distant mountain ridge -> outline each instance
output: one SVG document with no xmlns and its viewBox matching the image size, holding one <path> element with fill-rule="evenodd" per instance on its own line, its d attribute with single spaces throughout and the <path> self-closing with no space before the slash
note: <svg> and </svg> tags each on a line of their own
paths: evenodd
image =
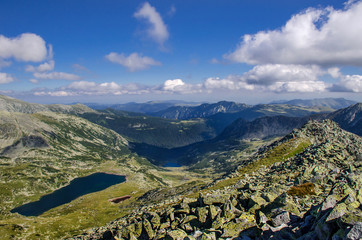
<svg viewBox="0 0 362 240">
<path fill-rule="evenodd" d="M 183 120 L 195 118 L 205 118 L 214 115 L 218 113 L 229 113 L 241 111 L 250 107 L 250 105 L 239 103 L 224 101 L 219 102 L 210 104 L 206 103 L 202 104 L 198 106 L 174 106 L 158 112 L 151 114 L 154 116 L 165 118 L 174 119 L 178 119 Z"/>
<path fill-rule="evenodd" d="M 48 105 L 42 104 L 30 103 L 13 98 L 4 95 L 0 95 L 0 111 L 12 112 L 27 113 L 34 113 L 46 111 L 56 112 L 68 114 L 78 114 L 88 112 L 94 112 L 94 110 L 82 104 L 68 105 L 58 104 L 54 104 Z"/>
<path fill-rule="evenodd" d="M 108 108 L 112 108 L 110 109 L 125 111 L 143 113 L 152 113 L 164 110 L 165 109 L 175 106 L 195 106 L 200 105 L 197 103 L 180 101 L 176 100 L 173 100 L 169 101 L 149 101 L 144 103 L 140 103 L 132 102 L 121 104 L 108 104 L 88 103 L 84 103 L 84 105 L 96 110 L 104 110 Z"/>
<path fill-rule="evenodd" d="M 343 98 L 316 98 L 314 99 L 296 99 L 285 101 L 281 101 L 271 102 L 271 104 L 285 104 L 298 106 L 305 107 L 328 107 L 334 109 L 339 109 L 348 107 L 358 102 L 355 101 L 347 100 Z"/>
</svg>

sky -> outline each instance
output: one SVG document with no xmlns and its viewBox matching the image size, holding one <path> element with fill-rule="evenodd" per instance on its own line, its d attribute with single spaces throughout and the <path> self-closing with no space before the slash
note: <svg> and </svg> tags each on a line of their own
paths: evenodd
<svg viewBox="0 0 362 240">
<path fill-rule="evenodd" d="M 0 0 L 0 93 L 32 102 L 47 103 L 72 103 L 76 102 L 121 103 L 133 101 L 140 102 L 164 100 L 175 100 L 211 102 L 226 100 L 255 104 L 279 100 L 333 97 L 341 97 L 362 102 L 362 1 L 312 0 L 160 0 L 144 1 L 132 0 L 32 0 Z"/>
</svg>

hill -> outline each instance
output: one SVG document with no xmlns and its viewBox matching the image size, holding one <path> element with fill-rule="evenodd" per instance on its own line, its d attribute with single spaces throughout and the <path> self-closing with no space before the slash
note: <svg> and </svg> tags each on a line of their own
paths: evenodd
<svg viewBox="0 0 362 240">
<path fill-rule="evenodd" d="M 224 239 L 228 238 L 257 239 L 359 239 L 361 235 L 361 204 L 360 191 L 362 144 L 361 137 L 342 130 L 333 122 L 329 120 L 321 122 L 310 121 L 303 128 L 294 131 L 283 138 L 263 148 L 255 155 L 242 163 L 234 173 L 207 186 L 196 192 L 192 191 L 179 193 L 174 192 L 174 197 L 161 202 L 157 197 L 157 192 L 152 193 L 152 198 L 148 198 L 152 203 L 134 211 L 131 215 L 116 220 L 101 228 L 95 229 L 71 239 L 111 239 L 116 238 L 135 239 Z"/>
</svg>

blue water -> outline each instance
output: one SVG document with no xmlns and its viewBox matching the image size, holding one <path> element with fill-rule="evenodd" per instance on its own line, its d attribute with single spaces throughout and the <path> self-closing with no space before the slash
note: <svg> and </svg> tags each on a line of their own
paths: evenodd
<svg viewBox="0 0 362 240">
<path fill-rule="evenodd" d="M 11 212 L 14 213 L 16 212 L 22 215 L 27 216 L 38 216 L 47 211 L 58 206 L 68 203 L 77 198 L 83 195 L 94 192 L 103 190 L 113 185 L 121 183 L 126 181 L 125 176 L 103 173 L 95 173 L 88 176 L 74 179 L 68 185 L 40 198 L 40 200 L 22 205 L 22 206 L 12 209 Z"/>
<path fill-rule="evenodd" d="M 169 162 L 165 164 L 164 163 L 163 167 L 180 167 L 183 166 L 177 163 L 171 162 Z"/>
</svg>

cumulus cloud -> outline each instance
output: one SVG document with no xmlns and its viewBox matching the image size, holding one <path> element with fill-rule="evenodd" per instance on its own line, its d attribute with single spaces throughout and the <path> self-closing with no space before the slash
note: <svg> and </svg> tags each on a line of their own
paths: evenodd
<svg viewBox="0 0 362 240">
<path fill-rule="evenodd" d="M 258 65 L 242 75 L 231 75 L 223 79 L 217 78 L 209 78 L 205 80 L 204 85 L 205 89 L 210 90 L 220 89 L 233 90 L 240 90 L 242 89 L 249 90 L 280 92 L 317 92 L 326 91 L 329 85 L 319 80 L 318 76 L 329 74 L 322 70 L 317 66 L 313 65 L 310 66 L 296 65 L 265 64 L 267 65 Z"/>
<path fill-rule="evenodd" d="M 322 70 L 317 66 L 313 65 L 309 66 L 297 65 L 268 64 L 267 64 L 265 65 L 258 65 L 253 68 L 249 71 L 244 74 L 243 77 L 247 83 L 251 84 L 262 85 L 271 85 L 276 82 L 286 82 L 291 81 L 295 82 L 306 81 L 306 80 L 311 81 L 315 81 L 319 78 L 317 77 L 322 74 Z"/>
<path fill-rule="evenodd" d="M 111 62 L 119 64 L 127 68 L 129 72 L 133 72 L 146 69 L 150 67 L 151 66 L 157 66 L 161 65 L 161 63 L 149 57 L 140 55 L 137 53 L 133 53 L 128 56 L 122 53 L 120 54 L 113 52 L 110 53 L 104 57 Z"/>
<path fill-rule="evenodd" d="M 331 91 L 340 92 L 351 92 L 362 93 L 362 76 L 360 75 L 344 75 L 346 76 L 342 76 L 340 81 L 337 83 L 332 86 Z"/>
<path fill-rule="evenodd" d="M 28 72 L 45 72 L 54 70 L 55 62 L 54 60 L 50 60 L 50 61 L 43 63 L 36 67 L 32 66 L 33 65 L 28 65 L 25 70 Z"/>
<path fill-rule="evenodd" d="M 314 64 L 327 66 L 328 65 L 349 65 L 362 66 L 362 41 L 358 41 L 362 38 L 362 1 L 356 2 L 350 1 L 343 10 L 336 10 L 330 7 L 322 9 L 317 9 L 311 8 L 305 11 L 295 15 L 280 29 L 268 31 L 263 31 L 250 35 L 244 35 L 243 39 L 234 52 L 223 56 L 230 61 L 252 64 Z"/>
<path fill-rule="evenodd" d="M 8 38 L 0 34 L 0 58 L 4 59 L 13 58 L 19 61 L 30 62 L 40 62 L 44 60 L 47 56 L 47 49 L 45 41 L 39 36 L 35 34 L 31 33 L 24 33 L 19 36 L 14 38 Z"/>
<path fill-rule="evenodd" d="M 1 73 L 0 71 L 0 84 L 4 84 L 12 82 L 14 80 L 13 77 L 10 76 L 10 75 L 6 73 Z"/>
<path fill-rule="evenodd" d="M 134 17 L 138 19 L 145 19 L 149 24 L 147 31 L 148 36 L 162 46 L 169 36 L 169 31 L 168 33 L 167 27 L 164 22 L 157 10 L 147 2 L 145 2 L 139 10 L 134 13 Z"/>
<path fill-rule="evenodd" d="M 61 72 L 53 72 L 45 73 L 35 72 L 33 75 L 34 77 L 38 79 L 49 80 L 68 80 L 72 81 L 79 80 L 82 78 L 80 76 L 73 74 Z"/>
<path fill-rule="evenodd" d="M 294 82 L 296 81 L 291 81 L 289 82 L 276 82 L 272 85 L 268 87 L 268 91 L 269 90 L 273 92 L 297 92 L 304 93 L 321 92 L 325 92 L 329 86 L 329 85 L 322 81 L 302 81 Z"/>
</svg>

